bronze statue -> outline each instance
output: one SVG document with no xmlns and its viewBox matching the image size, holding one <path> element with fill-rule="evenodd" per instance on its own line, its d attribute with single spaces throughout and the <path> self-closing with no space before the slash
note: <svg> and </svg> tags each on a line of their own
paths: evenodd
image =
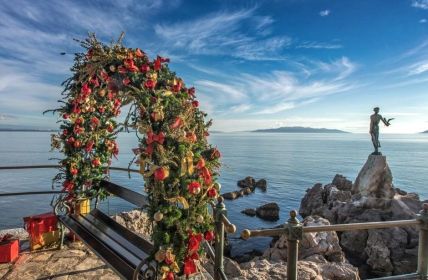
<svg viewBox="0 0 428 280">
<path fill-rule="evenodd" d="M 388 120 L 382 117 L 379 113 L 379 107 L 376 107 L 373 109 L 375 113 L 370 116 L 370 133 L 373 145 L 375 150 L 372 154 L 375 155 L 381 155 L 381 154 L 378 150 L 381 146 L 379 140 L 379 124 L 381 120 L 386 126 L 390 126 L 390 121 L 394 119 L 393 118 L 389 119 Z"/>
</svg>

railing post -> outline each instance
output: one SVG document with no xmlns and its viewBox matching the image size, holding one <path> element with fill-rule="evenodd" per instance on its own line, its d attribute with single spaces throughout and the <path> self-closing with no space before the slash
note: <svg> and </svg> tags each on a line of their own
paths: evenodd
<svg viewBox="0 0 428 280">
<path fill-rule="evenodd" d="M 417 216 L 417 220 L 421 221 L 420 222 L 419 231 L 419 238 L 418 259 L 418 267 L 417 272 L 421 279 L 428 279 L 428 203 L 424 203 L 423 208 Z"/>
<path fill-rule="evenodd" d="M 299 242 L 303 237 L 303 228 L 301 224 L 297 218 L 297 212 L 293 209 L 290 213 L 290 218 L 288 221 L 286 229 L 287 235 L 287 280 L 297 280 L 297 272 L 298 250 Z"/>
<path fill-rule="evenodd" d="M 223 204 L 224 199 L 220 196 L 214 210 L 215 228 L 215 251 L 214 280 L 221 280 L 221 274 L 224 270 L 223 258 L 224 250 L 224 225 L 222 219 L 222 215 L 226 215 L 227 211 L 224 203 Z"/>
</svg>

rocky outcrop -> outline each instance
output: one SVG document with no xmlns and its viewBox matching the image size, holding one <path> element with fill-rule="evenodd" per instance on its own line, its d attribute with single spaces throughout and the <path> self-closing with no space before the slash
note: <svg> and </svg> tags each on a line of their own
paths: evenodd
<svg viewBox="0 0 428 280">
<path fill-rule="evenodd" d="M 256 216 L 262 219 L 271 221 L 275 221 L 279 220 L 279 213 L 280 209 L 277 203 L 268 203 L 256 209 Z"/>
<path fill-rule="evenodd" d="M 347 263 L 338 264 L 325 262 L 326 263 L 318 263 L 316 262 L 303 260 L 298 262 L 298 275 L 297 279 L 302 280 L 320 280 L 324 279 L 347 280 L 356 280 L 360 279 L 358 275 L 358 269 Z M 234 280 L 280 280 L 287 279 L 287 264 L 283 261 L 269 261 L 265 259 L 256 259 L 240 265 L 242 275 L 234 278 L 228 278 Z"/>
<path fill-rule="evenodd" d="M 351 191 L 353 186 L 352 182 L 342 175 L 338 174 L 336 174 L 332 182 L 332 183 L 338 190 L 343 191 Z"/>
<path fill-rule="evenodd" d="M 243 210 L 240 212 L 248 216 L 254 217 L 256 214 L 256 210 L 251 208 L 250 208 Z"/>
<path fill-rule="evenodd" d="M 137 234 L 147 239 L 151 240 L 152 231 L 151 224 L 148 217 L 147 213 L 143 211 L 139 210 L 131 210 L 133 211 L 119 213 L 111 217 L 113 220 Z"/>
<path fill-rule="evenodd" d="M 247 177 L 243 179 L 238 181 L 237 184 L 238 186 L 242 188 L 246 188 L 248 187 L 252 189 L 256 188 L 255 187 L 256 182 L 254 178 L 250 176 L 247 176 Z"/>
<path fill-rule="evenodd" d="M 344 177 L 337 174 L 332 183 L 326 185 L 316 184 L 311 188 L 307 190 L 305 195 L 301 202 L 299 213 L 304 217 L 312 215 L 318 215 L 327 219 L 333 224 L 341 224 L 408 219 L 413 219 L 423 206 L 417 195 L 413 193 L 408 193 L 393 187 L 392 182 L 392 175 L 387 163 L 385 157 L 371 155 L 361 170 L 355 183 L 352 188 L 352 194 L 349 188 L 351 183 Z M 346 256 L 351 263 L 359 268 L 361 277 L 377 277 L 410 273 L 416 271 L 418 235 L 416 227 L 406 227 L 404 228 L 397 228 L 373 230 L 345 231 L 339 236 L 340 242 Z"/>
<path fill-rule="evenodd" d="M 261 179 L 259 180 L 255 183 L 255 187 L 261 189 L 262 191 L 266 191 L 267 189 L 267 181 L 265 179 Z"/>
<path fill-rule="evenodd" d="M 316 233 L 305 233 L 302 240 L 299 244 L 299 259 L 304 259 L 308 258 L 320 260 L 323 262 L 345 262 L 345 256 L 339 244 L 339 238 L 335 232 L 320 232 Z M 286 236 L 282 235 L 270 248 L 265 251 L 263 256 L 269 260 L 278 261 L 287 261 L 287 245 Z M 318 216 L 307 216 L 302 222 L 303 226 L 330 225 L 329 221 Z"/>
<path fill-rule="evenodd" d="M 392 182 L 392 174 L 386 160 L 386 156 L 378 155 L 370 155 L 365 164 L 359 173 L 352 188 L 352 194 L 360 193 L 366 200 L 367 207 L 374 208 L 379 208 L 387 207 L 389 202 L 395 195 L 395 191 Z"/>
</svg>

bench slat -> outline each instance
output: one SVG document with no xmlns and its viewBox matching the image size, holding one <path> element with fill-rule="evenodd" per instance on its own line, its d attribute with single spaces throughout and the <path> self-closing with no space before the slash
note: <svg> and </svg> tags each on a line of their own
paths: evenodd
<svg viewBox="0 0 428 280">
<path fill-rule="evenodd" d="M 112 239 L 123 247 L 125 248 L 139 259 L 141 260 L 146 258 L 148 257 L 148 253 L 144 252 L 142 249 L 130 242 L 122 235 L 117 232 L 112 228 L 96 218 L 93 215 L 89 214 L 84 216 L 84 220 L 85 219 L 96 227 L 102 232 L 109 236 Z"/>
<path fill-rule="evenodd" d="M 133 254 L 126 248 L 122 247 L 119 243 L 116 242 L 110 237 L 96 227 L 88 221 L 84 219 L 82 215 L 71 215 L 72 219 L 76 220 L 80 224 L 88 231 L 94 236 L 113 250 L 117 255 L 121 256 L 127 260 L 134 268 L 142 261 Z"/>
<path fill-rule="evenodd" d="M 148 205 L 147 197 L 139 193 L 123 187 L 114 183 L 104 180 L 103 179 L 100 183 L 100 187 L 105 189 L 106 190 L 110 193 L 127 201 L 141 208 L 142 208 Z"/>
<path fill-rule="evenodd" d="M 114 251 L 99 240 L 84 228 L 84 227 L 69 216 L 62 215 L 57 217 L 64 225 L 77 235 L 79 239 L 83 241 L 92 251 L 106 263 L 119 275 L 124 279 L 132 279 L 134 271 L 134 268 Z"/>
<path fill-rule="evenodd" d="M 120 235 L 124 237 L 127 241 L 131 243 L 138 248 L 139 248 L 147 254 L 150 254 L 154 248 L 152 243 L 134 233 L 118 223 L 98 209 L 93 209 L 90 214 L 95 218 L 101 221 Z"/>
</svg>

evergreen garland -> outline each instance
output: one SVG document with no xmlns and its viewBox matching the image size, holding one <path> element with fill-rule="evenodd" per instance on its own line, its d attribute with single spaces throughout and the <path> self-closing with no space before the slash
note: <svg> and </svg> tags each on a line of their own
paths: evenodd
<svg viewBox="0 0 428 280">
<path fill-rule="evenodd" d="M 189 275 L 197 271 L 196 264 L 202 251 L 199 243 L 204 239 L 211 241 L 213 237 L 213 219 L 206 206 L 218 196 L 220 185 L 215 181 L 218 175 L 220 152 L 206 142 L 211 121 L 205 122 L 206 114 L 198 108 L 199 104 L 195 97 L 195 89 L 186 87 L 182 79 L 168 68 L 169 59 L 158 57 L 151 61 L 142 50 L 123 47 L 122 38 L 110 45 L 106 45 L 98 41 L 95 35 L 91 35 L 85 40 L 80 42 L 87 52 L 75 55 L 75 62 L 72 68 L 73 76 L 64 82 L 62 106 L 54 111 L 60 115 L 61 133 L 52 136 L 52 146 L 64 153 L 65 157 L 60 162 L 61 167 L 60 172 L 54 179 L 55 184 L 60 186 L 69 193 L 64 199 L 70 202 L 74 202 L 80 199 L 104 198 L 108 195 L 99 185 L 100 180 L 108 177 L 108 172 L 112 157 L 118 155 L 117 133 L 122 130 L 134 130 L 139 140 L 139 147 L 134 149 L 140 169 L 140 173 L 144 176 L 145 188 L 149 201 L 148 213 L 153 225 L 153 239 L 155 249 L 151 257 L 158 262 L 162 279 L 172 280 L 178 274 Z M 124 105 L 130 106 L 123 124 L 118 124 L 115 119 Z"/>
</svg>

